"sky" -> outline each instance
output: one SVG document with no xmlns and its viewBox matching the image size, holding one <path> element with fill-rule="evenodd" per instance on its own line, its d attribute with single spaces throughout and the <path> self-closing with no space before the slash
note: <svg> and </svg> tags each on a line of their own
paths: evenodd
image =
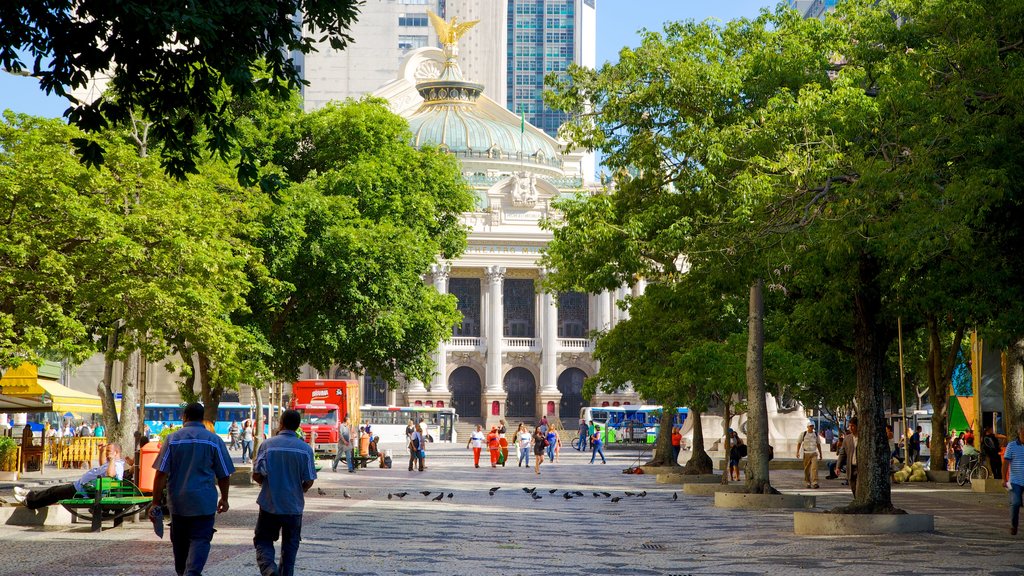
<svg viewBox="0 0 1024 576">
<path fill-rule="evenodd" d="M 636 46 L 641 42 L 637 33 L 640 29 L 661 30 L 665 21 L 692 19 L 700 21 L 709 18 L 716 18 L 725 21 L 738 17 L 753 17 L 765 6 L 774 6 L 775 0 L 597 0 L 597 61 L 599 65 L 607 61 L 616 61 L 619 50 L 625 46 Z M 40 116 L 59 117 L 67 107 L 66 101 L 53 95 L 47 95 L 38 89 L 38 83 L 33 78 L 19 77 L 0 72 L 0 110 L 9 108 L 15 111 Z"/>
</svg>

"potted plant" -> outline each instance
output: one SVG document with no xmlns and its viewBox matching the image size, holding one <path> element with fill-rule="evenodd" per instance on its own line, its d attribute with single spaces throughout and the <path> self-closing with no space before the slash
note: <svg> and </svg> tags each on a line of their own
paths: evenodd
<svg viewBox="0 0 1024 576">
<path fill-rule="evenodd" d="M 0 436 L 0 481 L 16 481 L 18 478 L 18 447 L 13 438 L 5 436 Z"/>
</svg>

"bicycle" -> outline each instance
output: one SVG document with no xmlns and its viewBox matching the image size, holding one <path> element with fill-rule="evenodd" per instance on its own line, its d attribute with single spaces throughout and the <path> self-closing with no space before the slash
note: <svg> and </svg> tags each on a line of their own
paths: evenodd
<svg viewBox="0 0 1024 576">
<path fill-rule="evenodd" d="M 961 461 L 961 466 L 957 471 L 957 476 L 956 478 L 958 485 L 963 486 L 973 479 L 977 479 L 984 480 L 990 477 L 991 473 L 987 467 L 981 464 L 981 460 L 980 456 L 971 456 L 969 457 L 965 455 Z"/>
</svg>

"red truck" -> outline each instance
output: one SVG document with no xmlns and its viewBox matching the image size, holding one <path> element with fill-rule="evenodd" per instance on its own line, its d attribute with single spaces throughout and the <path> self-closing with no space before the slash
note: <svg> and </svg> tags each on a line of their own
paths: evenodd
<svg viewBox="0 0 1024 576">
<path fill-rule="evenodd" d="M 291 408 L 299 411 L 302 416 L 301 427 L 304 438 L 313 448 L 316 454 L 333 456 L 337 453 L 338 433 L 338 423 L 348 414 L 350 397 L 353 392 L 358 390 L 358 381 L 351 380 L 315 379 L 317 380 L 300 380 L 293 383 L 292 387 Z"/>
</svg>

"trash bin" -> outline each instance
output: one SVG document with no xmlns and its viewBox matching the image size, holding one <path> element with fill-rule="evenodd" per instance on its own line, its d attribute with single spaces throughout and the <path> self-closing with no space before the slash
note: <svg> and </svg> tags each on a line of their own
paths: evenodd
<svg viewBox="0 0 1024 576">
<path fill-rule="evenodd" d="M 139 475 L 138 487 L 140 491 L 147 494 L 152 493 L 155 473 L 153 466 L 160 450 L 160 444 L 157 442 L 150 442 L 141 447 L 138 465 Z"/>
</svg>

